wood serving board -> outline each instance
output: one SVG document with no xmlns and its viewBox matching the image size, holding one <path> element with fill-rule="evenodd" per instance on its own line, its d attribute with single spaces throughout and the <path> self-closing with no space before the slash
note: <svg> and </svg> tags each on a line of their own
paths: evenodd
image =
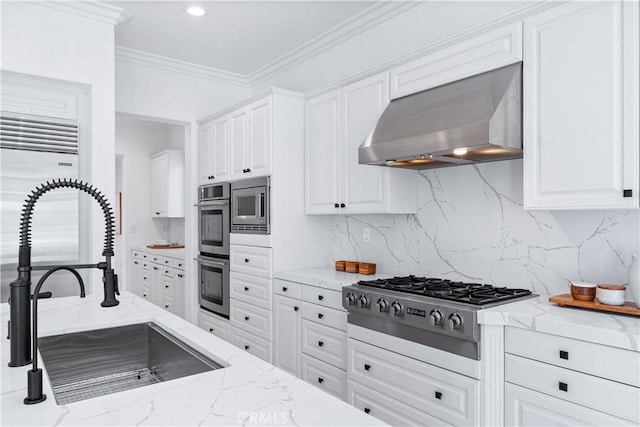
<svg viewBox="0 0 640 427">
<path fill-rule="evenodd" d="M 185 248 L 185 246 L 183 245 L 164 245 L 160 246 L 156 245 L 148 245 L 145 247 L 152 249 L 178 249 Z"/>
<path fill-rule="evenodd" d="M 627 301 L 621 306 L 616 306 L 603 304 L 598 301 L 597 298 L 592 301 L 581 301 L 572 298 L 570 294 L 563 294 L 549 297 L 549 301 L 562 307 L 566 306 L 573 307 L 577 307 L 601 311 L 618 313 L 631 315 L 640 317 L 640 308 L 637 308 L 633 302 Z"/>
</svg>

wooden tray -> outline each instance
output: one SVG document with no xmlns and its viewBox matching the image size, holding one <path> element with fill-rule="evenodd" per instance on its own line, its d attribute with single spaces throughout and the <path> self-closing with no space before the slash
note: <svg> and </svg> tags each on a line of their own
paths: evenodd
<svg viewBox="0 0 640 427">
<path fill-rule="evenodd" d="M 178 249 L 185 248 L 185 246 L 183 245 L 164 245 L 160 246 L 156 245 L 148 245 L 145 247 L 152 249 Z"/>
<path fill-rule="evenodd" d="M 603 304 L 598 301 L 597 298 L 592 301 L 582 301 L 573 299 L 570 294 L 563 294 L 549 297 L 549 301 L 557 304 L 562 307 L 566 306 L 573 307 L 577 307 L 601 311 L 618 313 L 631 315 L 640 317 L 640 308 L 637 308 L 633 302 L 627 301 L 623 306 L 616 306 Z"/>
</svg>

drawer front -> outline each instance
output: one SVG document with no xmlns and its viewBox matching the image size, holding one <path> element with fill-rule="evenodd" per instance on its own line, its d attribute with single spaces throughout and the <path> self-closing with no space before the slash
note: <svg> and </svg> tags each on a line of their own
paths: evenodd
<svg viewBox="0 0 640 427">
<path fill-rule="evenodd" d="M 182 259 L 172 259 L 172 263 L 174 268 L 184 271 L 185 269 L 185 261 Z"/>
<path fill-rule="evenodd" d="M 198 315 L 198 326 L 203 329 L 227 341 L 229 340 L 229 330 L 230 328 L 229 321 L 225 319 L 207 312 L 200 308 Z"/>
<path fill-rule="evenodd" d="M 347 366 L 346 353 L 347 355 L 346 336 L 346 332 L 338 330 L 306 320 L 302 320 L 302 351 L 303 353 L 317 358 L 341 369 L 345 370 Z"/>
<path fill-rule="evenodd" d="M 334 328 L 346 331 L 347 323 L 347 312 L 336 310 L 304 301 L 302 303 L 302 318 L 325 325 Z"/>
<path fill-rule="evenodd" d="M 347 395 L 347 377 L 345 371 L 328 364 L 312 357 L 303 354 L 301 358 L 301 378 L 307 382 L 314 385 L 323 390 L 341 399 L 346 401 Z"/>
<path fill-rule="evenodd" d="M 230 305 L 230 324 L 270 341 L 272 337 L 272 320 L 271 311 L 235 300 L 231 298 Z"/>
<path fill-rule="evenodd" d="M 349 338 L 349 351 L 348 370 L 350 379 L 377 390 L 388 390 L 388 394 L 400 401 L 430 414 L 446 422 L 456 425 L 477 425 L 476 411 L 479 389 L 479 381 L 402 355 Z"/>
<path fill-rule="evenodd" d="M 361 385 L 353 381 L 348 381 L 348 402 L 355 407 L 393 426 L 448 426 L 450 425 L 430 415 L 413 408 L 395 400 L 369 388 Z"/>
<path fill-rule="evenodd" d="M 505 387 L 505 425 L 523 427 L 536 426 L 638 426 L 635 423 L 578 405 L 515 385 L 506 382 Z"/>
<path fill-rule="evenodd" d="M 536 332 L 507 326 L 505 334 L 505 352 L 567 368 L 628 384 L 640 388 L 640 353 L 627 350 L 579 340 Z M 603 361 L 615 361 L 615 363 L 603 363 Z"/>
<path fill-rule="evenodd" d="M 140 251 L 136 250 L 132 250 L 131 253 L 134 258 L 138 259 L 142 259 L 142 253 Z"/>
<path fill-rule="evenodd" d="M 567 369 L 554 366 L 510 354 L 505 354 L 505 380 L 512 383 L 525 387 L 565 400 L 635 422 L 640 424 L 640 389 L 635 387 Z"/>
<path fill-rule="evenodd" d="M 301 299 L 301 292 L 302 284 L 295 282 L 287 281 L 279 279 L 274 279 L 274 293 L 296 299 Z"/>
<path fill-rule="evenodd" d="M 254 275 L 267 278 L 272 278 L 272 249 L 261 247 L 237 245 L 231 245 L 230 252 L 230 270 L 236 272 Z"/>
<path fill-rule="evenodd" d="M 172 258 L 166 257 L 158 257 L 160 258 L 156 261 L 154 261 L 158 263 L 165 268 L 173 268 L 174 266 L 174 261 L 176 261 Z"/>
<path fill-rule="evenodd" d="M 337 291 L 306 285 L 302 285 L 302 300 L 312 303 L 339 310 L 344 311 L 342 307 L 342 295 L 341 291 Z"/>
<path fill-rule="evenodd" d="M 230 293 L 231 297 L 267 309 L 271 309 L 272 305 L 272 300 L 271 279 L 234 272 L 230 272 Z"/>
<path fill-rule="evenodd" d="M 272 351 L 271 346 L 271 342 L 258 337 L 234 326 L 231 326 L 230 333 L 230 342 L 234 345 L 261 359 L 271 363 L 271 355 Z"/>
</svg>

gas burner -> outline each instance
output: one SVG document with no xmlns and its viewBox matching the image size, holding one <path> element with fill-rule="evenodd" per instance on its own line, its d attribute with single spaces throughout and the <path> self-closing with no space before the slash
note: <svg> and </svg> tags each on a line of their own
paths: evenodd
<svg viewBox="0 0 640 427">
<path fill-rule="evenodd" d="M 394 277 L 386 279 L 378 279 L 366 281 L 362 280 L 357 283 L 359 285 L 436 298 L 479 306 L 498 303 L 509 300 L 531 295 L 529 290 L 521 289 L 498 288 L 488 284 L 456 282 L 446 279 L 411 276 Z"/>
</svg>

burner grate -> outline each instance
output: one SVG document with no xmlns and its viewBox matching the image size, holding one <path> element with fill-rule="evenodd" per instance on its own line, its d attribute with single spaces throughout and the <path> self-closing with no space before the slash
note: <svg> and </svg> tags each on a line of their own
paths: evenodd
<svg viewBox="0 0 640 427">
<path fill-rule="evenodd" d="M 456 282 L 446 279 L 410 276 L 396 277 L 385 279 L 378 279 L 367 281 L 358 281 L 359 285 L 367 286 L 446 300 L 480 306 L 488 304 L 497 303 L 531 295 L 531 291 L 524 289 L 515 289 L 503 287 L 495 287 L 489 284 Z"/>
</svg>

